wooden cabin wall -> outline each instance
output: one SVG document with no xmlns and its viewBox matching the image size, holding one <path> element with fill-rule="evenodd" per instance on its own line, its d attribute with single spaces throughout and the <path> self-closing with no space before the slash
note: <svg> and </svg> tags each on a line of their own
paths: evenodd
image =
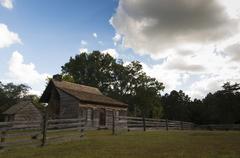
<svg viewBox="0 0 240 158">
<path fill-rule="evenodd" d="M 112 125 L 113 117 L 113 111 L 111 110 L 106 110 L 106 127 L 110 129 L 111 129 Z"/>
<path fill-rule="evenodd" d="M 47 109 L 48 109 L 48 112 L 49 118 L 53 118 L 54 119 L 59 117 L 60 109 L 60 98 L 58 92 L 54 87 L 51 91 L 52 91 L 51 94 Z"/>
<path fill-rule="evenodd" d="M 114 111 L 115 111 L 115 115 L 116 117 L 121 116 L 127 116 L 127 109 L 125 108 L 118 108 L 114 107 L 112 108 L 108 106 L 99 105 L 93 104 L 80 103 L 80 115 L 81 117 L 86 119 L 87 120 L 86 125 L 87 127 L 92 128 L 100 128 L 98 127 L 105 128 L 103 127 L 110 129 L 112 128 L 113 112 Z M 101 114 L 104 110 L 105 112 L 105 125 L 100 125 L 100 112 Z"/>
<path fill-rule="evenodd" d="M 94 108 L 92 108 L 80 107 L 80 115 L 79 117 L 86 119 L 86 126 L 89 128 L 98 128 L 99 126 L 99 110 Z"/>
<path fill-rule="evenodd" d="M 79 116 L 79 101 L 75 98 L 61 90 L 58 90 L 60 98 L 60 110 L 59 117 L 62 118 L 78 118 Z"/>
<path fill-rule="evenodd" d="M 40 111 L 32 104 L 27 104 L 26 106 L 17 112 L 14 116 L 14 121 L 42 121 L 42 115 Z"/>
</svg>

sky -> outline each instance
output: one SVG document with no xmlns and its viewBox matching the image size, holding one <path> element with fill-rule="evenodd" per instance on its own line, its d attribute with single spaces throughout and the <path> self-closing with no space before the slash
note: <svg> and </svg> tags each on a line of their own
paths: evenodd
<svg viewBox="0 0 240 158">
<path fill-rule="evenodd" d="M 70 56 L 74 56 L 82 52 L 90 52 L 94 50 L 99 50 L 103 53 L 108 53 L 115 58 L 122 59 L 126 63 L 136 60 L 140 61 L 144 70 L 149 76 L 154 77 L 165 85 L 164 93 L 168 93 L 172 90 L 182 90 L 193 98 L 203 98 L 206 94 L 220 89 L 224 82 L 240 83 L 240 1 L 236 0 L 145 0 L 45 0 L 39 1 L 35 0 L 0 0 L 0 81 L 4 83 L 12 82 L 17 84 L 22 83 L 29 85 L 32 89 L 29 92 L 40 95 L 46 86 L 46 78 L 53 75 L 61 72 L 61 66 L 69 60 Z"/>
</svg>

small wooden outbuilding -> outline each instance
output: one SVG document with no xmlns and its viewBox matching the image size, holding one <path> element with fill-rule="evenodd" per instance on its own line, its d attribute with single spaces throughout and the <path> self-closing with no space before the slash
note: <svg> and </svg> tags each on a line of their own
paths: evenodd
<svg viewBox="0 0 240 158">
<path fill-rule="evenodd" d="M 29 122 L 34 121 L 42 121 L 42 115 L 41 113 L 32 102 L 29 98 L 28 100 L 23 100 L 16 104 L 12 106 L 2 113 L 3 118 L 4 116 L 4 120 L 5 122 L 18 121 L 25 121 Z"/>
<path fill-rule="evenodd" d="M 77 84 L 64 81 L 61 80 L 61 75 L 56 75 L 58 76 L 54 76 L 47 86 L 40 99 L 40 102 L 44 103 L 48 103 L 48 108 L 47 106 L 49 117 L 56 119 L 77 118 L 79 117 L 86 118 L 88 124 L 94 127 L 107 127 L 112 124 L 107 124 L 113 120 L 113 114 L 116 116 L 127 116 L 127 111 L 128 105 L 124 103 L 103 95 L 98 88 Z"/>
</svg>

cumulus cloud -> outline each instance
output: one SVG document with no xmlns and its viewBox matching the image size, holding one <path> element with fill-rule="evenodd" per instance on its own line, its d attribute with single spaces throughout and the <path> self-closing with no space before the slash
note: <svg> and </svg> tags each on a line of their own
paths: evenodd
<svg viewBox="0 0 240 158">
<path fill-rule="evenodd" d="M 195 63 L 193 62 L 193 58 L 195 58 L 191 56 L 185 57 L 184 57 L 177 55 L 173 55 L 175 56 L 169 56 L 164 63 L 164 65 L 163 63 L 165 69 L 172 70 L 176 70 L 186 72 L 200 72 L 205 70 L 204 66 L 202 66 L 199 62 Z"/>
<path fill-rule="evenodd" d="M 183 58 L 176 56 L 170 56 L 161 63 L 160 64 L 150 65 L 143 63 L 143 67 L 147 74 L 158 79 L 159 81 L 163 82 L 166 86 L 166 91 L 164 92 L 169 92 L 174 89 L 182 89 L 193 98 L 202 98 L 209 92 L 213 92 L 220 89 L 223 84 L 228 81 L 233 82 L 240 82 L 240 69 L 239 62 L 231 62 L 233 58 L 224 54 L 225 53 L 210 51 L 209 53 L 210 47 L 205 49 L 201 49 L 199 52 L 195 52 L 195 55 L 188 56 Z M 192 66 L 196 64 L 198 66 Z"/>
<path fill-rule="evenodd" d="M 218 0 L 177 0 L 148 0 L 150 1 L 142 0 L 120 0 L 116 13 L 111 19 L 110 21 L 118 34 L 122 35 L 124 39 L 124 46 L 134 49 L 136 53 L 157 55 L 164 57 L 168 49 L 176 49 L 189 44 L 202 44 L 220 41 L 233 35 L 238 29 L 238 20 L 232 18 L 227 14 L 225 6 Z"/>
<path fill-rule="evenodd" d="M 32 63 L 27 63 L 29 64 L 24 63 L 24 59 L 22 55 L 22 54 L 17 51 L 14 51 L 9 61 L 9 68 L 8 66 L 9 71 L 7 74 L 7 81 L 10 82 L 19 83 L 23 83 L 28 85 L 33 88 L 31 92 L 35 92 L 35 94 L 38 94 L 42 92 L 45 86 L 46 80 L 50 75 L 46 73 L 39 73 L 36 69 L 35 65 Z"/>
<path fill-rule="evenodd" d="M 8 28 L 8 26 L 4 24 L 0 23 L 0 48 L 3 48 L 8 47 L 13 44 L 20 43 L 21 43 L 21 39 L 20 39 L 18 34 L 10 31 Z"/>
<path fill-rule="evenodd" d="M 114 45 L 121 44 L 125 47 L 130 48 L 136 53 L 141 55 L 146 54 L 152 57 L 153 60 L 160 59 L 158 64 L 146 64 L 146 61 L 143 61 L 143 67 L 147 74 L 158 79 L 166 85 L 166 92 L 175 89 L 182 89 L 188 93 L 191 97 L 201 98 L 209 92 L 213 92 L 221 88 L 222 84 L 227 81 L 240 82 L 240 68 L 239 64 L 240 58 L 240 2 L 235 0 L 179 0 L 119 0 L 119 4 L 115 14 L 111 17 L 110 23 L 115 29 L 116 33 L 113 39 Z"/>
<path fill-rule="evenodd" d="M 6 8 L 9 9 L 13 9 L 13 4 L 12 0 L 0 0 L 0 2 L 1 6 Z"/>
<path fill-rule="evenodd" d="M 118 52 L 116 52 L 118 51 L 112 48 L 107 48 L 109 49 L 101 50 L 99 51 L 104 54 L 108 54 L 112 56 L 114 58 L 118 58 L 119 56 Z M 79 51 L 81 53 L 91 53 L 91 51 L 87 48 L 80 48 Z"/>
<path fill-rule="evenodd" d="M 169 92 L 174 89 L 179 85 L 181 84 L 182 76 L 182 74 L 180 73 L 176 73 L 176 71 L 169 71 L 163 67 L 165 66 L 161 64 L 152 65 L 148 65 L 144 63 L 141 63 L 143 67 L 143 69 L 147 74 L 148 75 L 155 78 L 159 81 L 163 83 L 164 83 L 166 93 Z"/>
<path fill-rule="evenodd" d="M 120 34 L 116 33 L 114 37 L 112 39 L 114 43 L 115 46 L 120 43 L 122 38 Z"/>
<path fill-rule="evenodd" d="M 225 50 L 226 55 L 229 55 L 233 61 L 235 61 L 240 62 L 240 43 L 235 43 L 235 44 L 228 46 Z"/>
<path fill-rule="evenodd" d="M 114 49 L 108 48 L 110 49 L 103 50 L 102 53 L 111 55 L 113 58 L 118 58 L 119 55 L 117 51 Z"/>
</svg>

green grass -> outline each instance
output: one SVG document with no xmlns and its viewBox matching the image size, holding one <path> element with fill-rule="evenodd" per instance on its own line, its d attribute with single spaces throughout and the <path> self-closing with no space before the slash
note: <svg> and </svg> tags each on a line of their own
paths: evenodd
<svg viewBox="0 0 240 158">
<path fill-rule="evenodd" d="M 51 144 L 45 147 L 30 147 L 14 148 L 0 152 L 0 158 L 240 158 L 240 132 L 235 132 L 229 131 L 225 132 L 207 131 L 168 131 L 128 132 L 113 136 L 112 136 L 110 131 L 95 131 L 86 133 L 84 140 L 67 142 L 59 144 Z"/>
</svg>

